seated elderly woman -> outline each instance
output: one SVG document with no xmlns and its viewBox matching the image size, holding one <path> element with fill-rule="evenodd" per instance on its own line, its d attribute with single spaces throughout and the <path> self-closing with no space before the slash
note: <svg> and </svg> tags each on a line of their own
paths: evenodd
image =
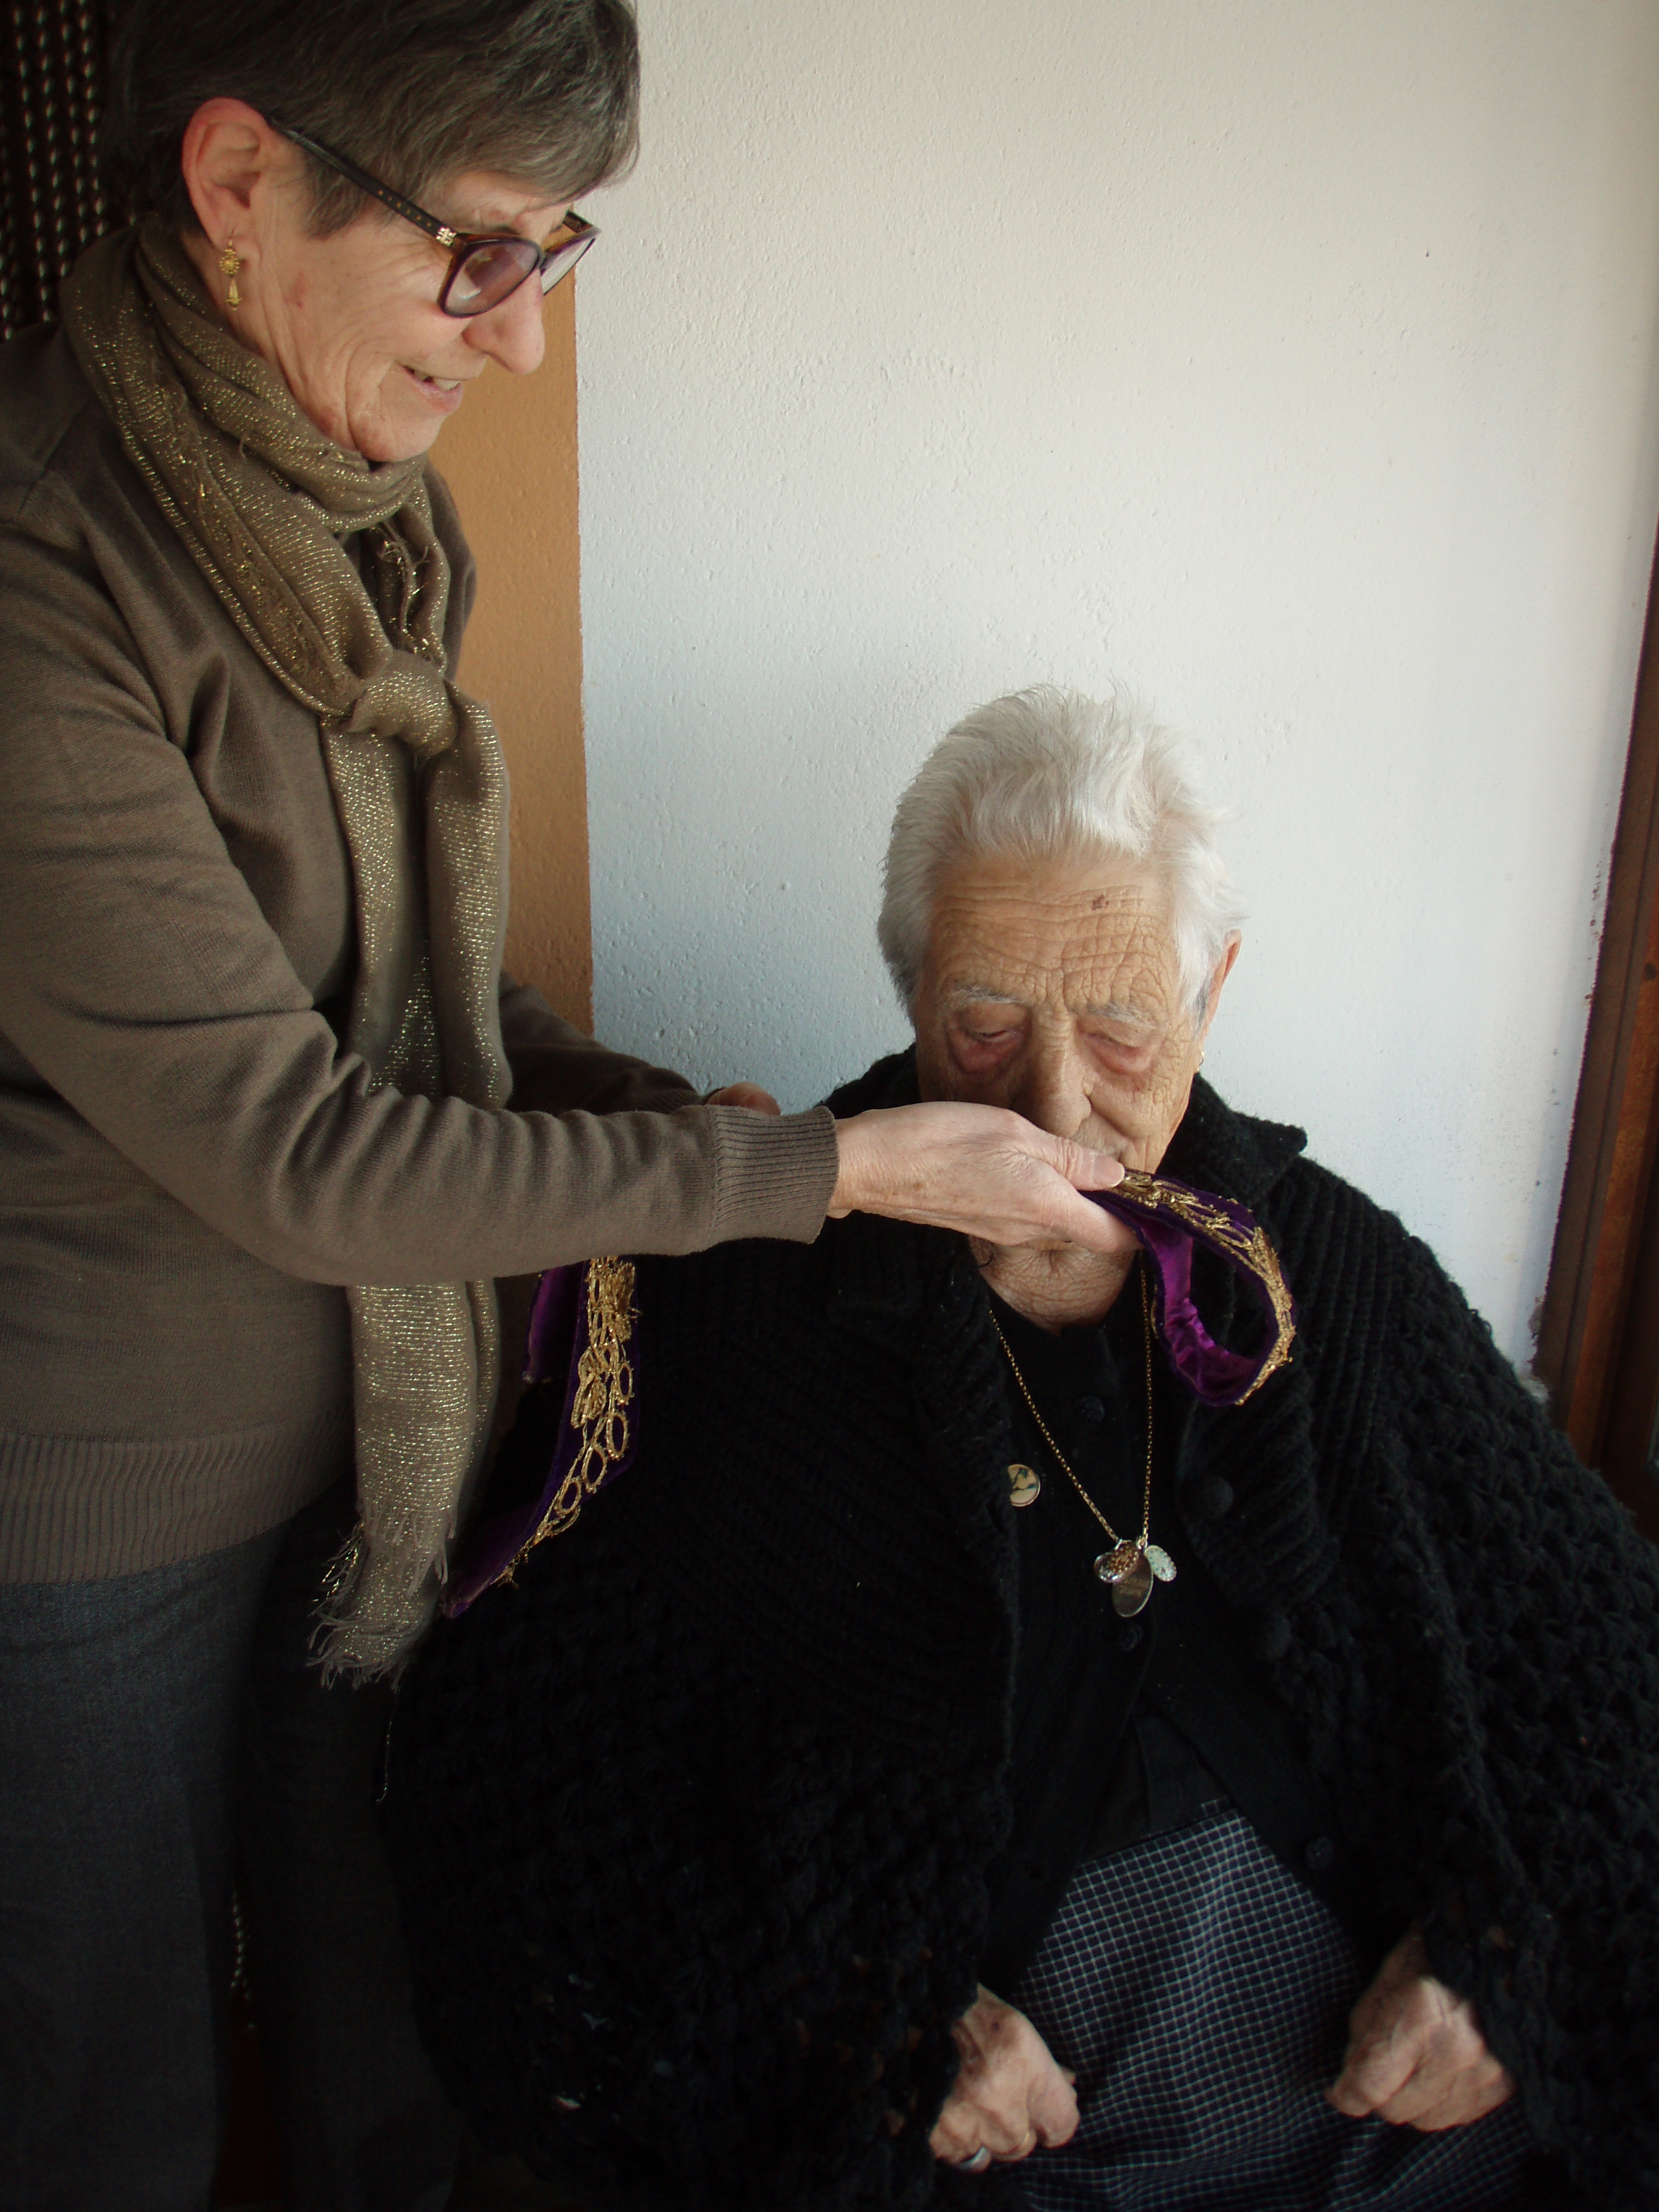
<svg viewBox="0 0 1659 2212">
<path fill-rule="evenodd" d="M 404 1686 L 390 1739 L 386 1809 L 429 2045 L 448 2088 L 483 2134 L 601 2209 L 911 2207 L 939 2198 L 1069 2209 L 1650 2206 L 1659 2191 L 1659 1570 L 1598 1480 L 1576 1465 L 1425 1246 L 1304 1152 L 1300 1132 L 1232 1112 L 1197 1073 L 1239 939 L 1213 828 L 1167 737 L 1130 713 L 1042 690 L 995 702 L 940 744 L 897 809 L 880 936 L 916 1037 L 831 1101 L 853 1145 L 865 1110 L 918 1097 L 1007 1107 L 1135 1170 L 1099 1200 L 1127 1222 L 1119 1252 L 1002 1250 L 867 1214 L 831 1222 L 811 1248 L 764 1242 L 547 1278 L 532 1340 L 532 1382 L 470 1565 Z"/>
</svg>

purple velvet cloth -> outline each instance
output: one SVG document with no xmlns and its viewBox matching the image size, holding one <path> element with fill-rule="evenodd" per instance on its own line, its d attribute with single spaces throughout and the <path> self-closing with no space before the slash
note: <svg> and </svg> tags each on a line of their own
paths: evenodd
<svg viewBox="0 0 1659 2212">
<path fill-rule="evenodd" d="M 1268 1277 L 1243 1255 L 1252 1243 L 1267 1249 L 1251 1214 L 1232 1202 L 1164 1177 L 1130 1176 L 1119 1188 L 1086 1194 L 1093 1201 L 1132 1227 L 1151 1259 L 1156 1325 L 1175 1370 L 1200 1401 L 1212 1406 L 1237 1406 L 1258 1386 L 1280 1345 L 1280 1318 Z M 1205 1327 L 1191 1294 L 1194 1243 L 1202 1243 L 1231 1266 L 1250 1287 L 1268 1322 L 1268 1339 L 1260 1352 L 1249 1357 L 1216 1345 Z M 1166 1210 L 1170 1200 L 1188 1205 L 1192 1213 L 1223 1215 L 1229 1234 L 1212 1234 L 1197 1219 L 1173 1219 Z M 1286 1319 L 1293 1328 L 1293 1309 L 1285 1297 Z M 1273 1279 L 1284 1288 L 1273 1261 Z"/>
<path fill-rule="evenodd" d="M 564 1393 L 556 1445 L 541 1492 L 534 1499 L 492 1517 L 470 1535 L 445 1592 L 441 1609 L 450 1617 L 459 1616 L 507 1571 L 535 1536 L 576 1460 L 582 1439 L 571 1419 L 580 1361 L 588 1342 L 586 1265 L 575 1264 L 548 1270 L 542 1277 L 532 1308 L 527 1338 L 525 1379 L 531 1385 L 564 1379 Z M 599 1489 L 626 1470 L 636 1453 L 637 1423 L 630 1424 L 629 1447 L 607 1472 Z"/>
</svg>

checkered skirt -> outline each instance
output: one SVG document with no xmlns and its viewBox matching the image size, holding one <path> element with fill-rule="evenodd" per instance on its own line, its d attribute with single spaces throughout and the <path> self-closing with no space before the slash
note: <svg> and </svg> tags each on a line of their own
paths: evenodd
<svg viewBox="0 0 1659 2212">
<path fill-rule="evenodd" d="M 1273 1856 L 1231 1806 L 1209 1807 L 1191 1824 L 1087 1863 L 1075 1875 L 1041 1949 L 1012 1996 L 1061 2063 L 1076 2071 L 1082 2124 L 1070 2145 L 1032 2154 L 1021 2173 L 1032 2212 L 1495 2212 L 1533 2201 L 1524 2177 L 1533 2161 L 1528 2136 L 1513 2101 L 1475 2124 L 1437 2134 L 1338 2115 L 1322 2094 L 1338 2073 L 1361 1974 L 1348 1936 L 1323 1904 Z"/>
</svg>

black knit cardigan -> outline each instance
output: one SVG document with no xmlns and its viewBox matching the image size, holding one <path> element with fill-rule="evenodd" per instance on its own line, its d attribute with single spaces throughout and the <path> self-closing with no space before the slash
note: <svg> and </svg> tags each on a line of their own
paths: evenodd
<svg viewBox="0 0 1659 2212">
<path fill-rule="evenodd" d="M 639 1267 L 639 1460 L 562 1536 L 428 1644 L 400 1693 L 389 1743 L 386 1814 L 428 2041 L 447 2087 L 486 2139 L 574 2185 L 593 2212 L 834 2212 L 987 2191 L 935 2168 L 926 2142 L 956 2069 L 950 2024 L 972 2001 L 988 1909 L 986 1874 L 1003 1842 L 1016 1595 L 1006 1383 L 980 1280 L 957 1237 L 854 1216 L 805 1247 L 756 1242 Z M 1176 1474 L 1185 1538 L 1229 1597 L 1352 1843 L 1379 1867 L 1383 1912 L 1423 1924 L 1433 1972 L 1473 1999 L 1540 2142 L 1564 2160 L 1577 2203 L 1610 2212 L 1659 2203 L 1659 1567 L 1600 1480 L 1577 1467 L 1424 1243 L 1302 1152 L 1301 1133 L 1235 1115 L 1200 1080 L 1165 1167 L 1249 1206 L 1268 1226 L 1300 1307 L 1294 1360 L 1240 1410 L 1193 1408 Z M 1250 1331 L 1219 1271 L 1199 1279 L 1201 1308 L 1221 1337 Z M 904 1064 L 888 1061 L 833 1102 L 842 1113 L 902 1093 Z"/>
</svg>

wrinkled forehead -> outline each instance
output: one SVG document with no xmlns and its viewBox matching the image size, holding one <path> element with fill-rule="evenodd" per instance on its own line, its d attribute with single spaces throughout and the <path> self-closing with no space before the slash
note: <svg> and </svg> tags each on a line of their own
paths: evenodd
<svg viewBox="0 0 1659 2212">
<path fill-rule="evenodd" d="M 966 860 L 941 879 L 933 904 L 925 981 L 928 993 L 946 1008 L 975 1001 L 1051 1006 L 1149 1026 L 1165 1027 L 1179 1006 L 1178 965 L 1166 887 L 1158 872 L 1134 861 L 1061 862 L 1000 859 Z"/>
</svg>

